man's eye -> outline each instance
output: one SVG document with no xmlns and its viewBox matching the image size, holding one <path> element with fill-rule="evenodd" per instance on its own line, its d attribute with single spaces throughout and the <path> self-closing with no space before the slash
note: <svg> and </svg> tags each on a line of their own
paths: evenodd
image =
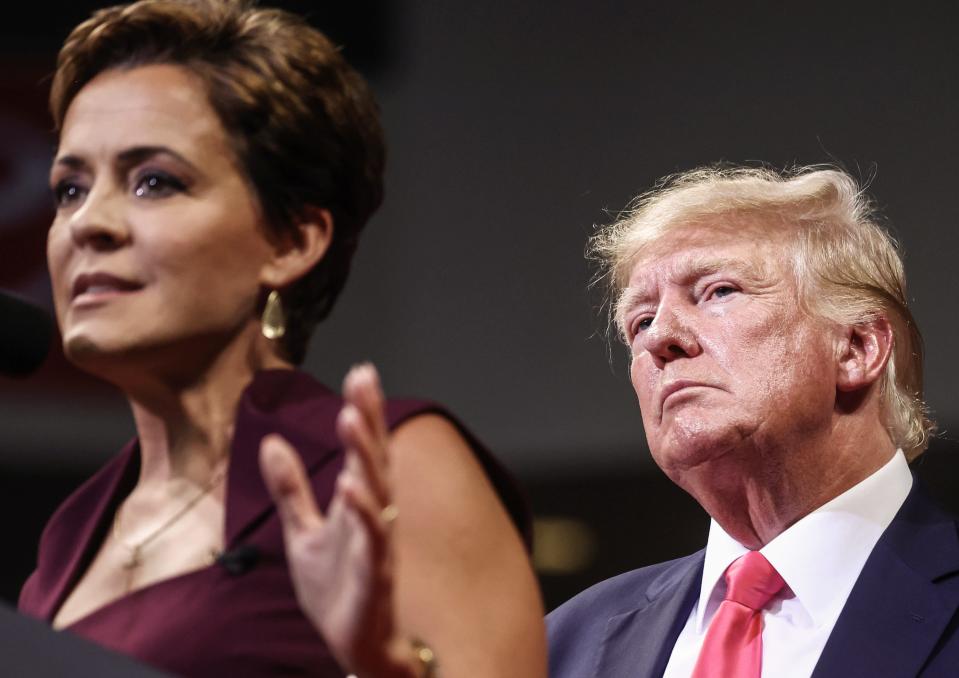
<svg viewBox="0 0 959 678">
<path fill-rule="evenodd" d="M 711 296 L 720 298 L 725 297 L 738 291 L 737 289 L 731 286 L 719 286 L 712 290 Z"/>
<path fill-rule="evenodd" d="M 134 188 L 134 193 L 137 197 L 150 198 L 162 198 L 185 190 L 185 184 L 181 181 L 172 176 L 165 173 L 153 172 L 142 175 L 138 179 Z"/>
<path fill-rule="evenodd" d="M 648 328 L 652 325 L 653 319 L 653 316 L 644 317 L 633 323 L 633 334 L 634 336 L 645 330 L 650 329 Z"/>
</svg>

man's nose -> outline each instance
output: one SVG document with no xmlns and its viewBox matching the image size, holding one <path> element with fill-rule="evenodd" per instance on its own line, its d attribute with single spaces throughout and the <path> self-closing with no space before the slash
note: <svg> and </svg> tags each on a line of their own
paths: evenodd
<svg viewBox="0 0 959 678">
<path fill-rule="evenodd" d="M 113 193 L 94 189 L 87 196 L 83 203 L 72 214 L 70 220 L 70 234 L 77 247 L 87 247 L 100 251 L 108 251 L 116 249 L 128 242 L 130 235 L 122 205 L 122 197 Z"/>
<path fill-rule="evenodd" d="M 697 356 L 701 350 L 697 337 L 694 319 L 689 311 L 677 306 L 661 304 L 649 327 L 642 333 L 642 340 L 645 350 L 659 363 L 665 363 L 680 358 Z"/>
</svg>

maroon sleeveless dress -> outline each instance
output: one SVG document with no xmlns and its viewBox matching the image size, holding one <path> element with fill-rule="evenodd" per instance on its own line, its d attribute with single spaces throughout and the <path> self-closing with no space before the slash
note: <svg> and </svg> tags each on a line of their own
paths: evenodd
<svg viewBox="0 0 959 678">
<path fill-rule="evenodd" d="M 288 573 L 279 520 L 258 468 L 259 440 L 273 431 L 286 437 L 302 455 L 321 508 L 327 508 L 344 456 L 333 426 L 342 398 L 303 373 L 286 369 L 259 372 L 244 392 L 239 403 L 226 488 L 224 553 L 215 564 L 141 588 L 101 607 L 68 627 L 68 631 L 177 675 L 204 677 L 287 676 L 339 677 L 344 676 L 320 637 L 299 609 Z M 41 538 L 37 566 L 21 592 L 19 607 L 22 612 L 49 622 L 87 569 L 108 533 L 115 511 L 136 484 L 140 464 L 136 439 L 65 501 L 48 523 Z M 389 401 L 386 414 L 391 429 L 413 416 L 434 412 L 450 419 L 466 438 L 528 545 L 529 521 L 524 500 L 510 478 L 481 444 L 441 407 L 426 401 Z"/>
</svg>

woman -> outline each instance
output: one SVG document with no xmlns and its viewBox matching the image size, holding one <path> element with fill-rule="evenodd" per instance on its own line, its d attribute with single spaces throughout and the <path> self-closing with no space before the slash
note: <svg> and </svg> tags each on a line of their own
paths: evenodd
<svg viewBox="0 0 959 678">
<path fill-rule="evenodd" d="M 360 229 L 381 201 L 383 150 L 377 108 L 365 84 L 323 36 L 290 14 L 226 0 L 143 0 L 101 11 L 72 31 L 61 52 L 50 99 L 60 141 L 50 177 L 58 209 L 48 237 L 48 260 L 65 353 L 76 365 L 120 387 L 130 402 L 138 437 L 60 507 L 43 534 L 37 570 L 24 587 L 20 609 L 172 672 L 187 675 L 342 675 L 341 667 L 365 676 L 427 676 L 439 663 L 443 676 L 545 676 L 540 601 L 520 537 L 499 500 L 515 505 L 508 482 L 480 446 L 436 406 L 415 402 L 383 402 L 372 367 L 362 366 L 347 376 L 343 399 L 296 370 L 311 330 L 329 311 L 345 280 Z M 298 607 L 284 554 L 284 531 L 298 593 L 313 627 Z"/>
</svg>

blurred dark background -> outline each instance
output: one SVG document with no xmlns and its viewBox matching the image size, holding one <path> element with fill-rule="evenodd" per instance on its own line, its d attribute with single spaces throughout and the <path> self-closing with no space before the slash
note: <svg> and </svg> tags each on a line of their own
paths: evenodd
<svg viewBox="0 0 959 678">
<path fill-rule="evenodd" d="M 648 457 L 623 351 L 608 346 L 583 253 L 591 229 L 664 174 L 722 160 L 786 165 L 837 162 L 867 183 L 905 249 L 914 312 L 927 340 L 927 399 L 944 432 L 918 469 L 942 501 L 959 511 L 959 446 L 950 432 L 959 416 L 953 385 L 959 382 L 956 251 L 959 242 L 956 157 L 959 153 L 959 50 L 955 38 L 959 10 L 951 3 L 752 3 L 554 2 L 464 3 L 423 0 L 414 2 L 272 2 L 303 14 L 337 41 L 378 92 L 390 144 L 387 202 L 370 225 L 341 305 L 315 338 L 307 368 L 334 385 L 353 361 L 372 359 L 380 366 L 390 392 L 434 397 L 455 409 L 523 481 L 538 519 L 536 559 L 549 609 L 590 583 L 629 568 L 687 553 L 703 545 L 708 523 L 700 508 L 661 476 Z M 9 526 L 0 561 L 0 598 L 12 601 L 31 568 L 39 532 L 55 505 L 120 446 L 133 430 L 124 403 L 108 388 L 77 374 L 55 355 L 39 375 L 25 381 L 0 381 L 0 511 Z M 42 248 L 51 211 L 45 175 L 54 145 L 44 100 L 57 49 L 70 28 L 103 2 L 24 2 L 0 30 L 0 286 L 50 305 Z"/>
</svg>

